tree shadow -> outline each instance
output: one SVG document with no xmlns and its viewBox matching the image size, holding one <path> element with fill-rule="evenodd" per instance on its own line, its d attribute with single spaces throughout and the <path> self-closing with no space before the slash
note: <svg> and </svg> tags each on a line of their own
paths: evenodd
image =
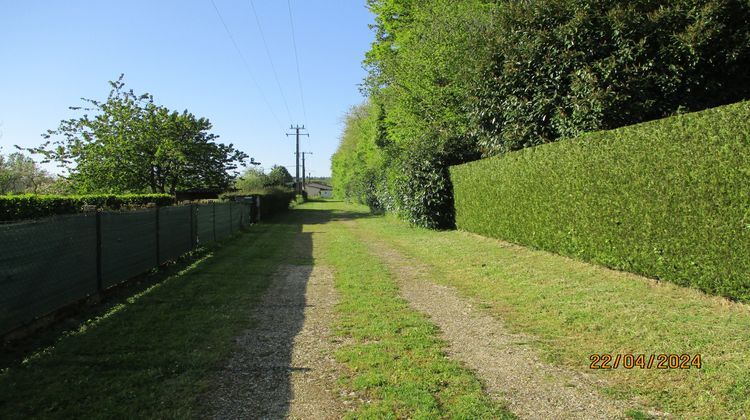
<svg viewBox="0 0 750 420">
<path fill-rule="evenodd" d="M 309 282 L 313 280 L 313 235 L 321 232 L 320 227 L 313 232 L 304 229 L 305 225 L 324 225 L 335 221 L 350 220 L 371 217 L 370 214 L 345 211 L 306 209 L 293 211 L 262 223 L 285 225 L 294 235 L 278 260 L 284 262 L 271 274 L 272 278 L 261 300 L 253 310 L 249 327 L 236 339 L 238 347 L 217 375 L 214 389 L 203 401 L 211 408 L 209 418 L 284 418 L 288 416 L 294 398 L 293 375 L 308 372 L 314 379 L 325 375 L 319 366 L 295 365 L 295 340 L 303 329 L 306 319 L 304 311 L 312 305 L 307 296 Z M 332 355 L 320 355 L 328 358 Z"/>
</svg>

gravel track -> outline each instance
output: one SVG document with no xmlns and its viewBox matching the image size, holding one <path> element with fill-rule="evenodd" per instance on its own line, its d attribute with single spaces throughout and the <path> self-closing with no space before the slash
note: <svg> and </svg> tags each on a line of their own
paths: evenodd
<svg viewBox="0 0 750 420">
<path fill-rule="evenodd" d="M 208 417 L 222 419 L 271 418 L 330 419 L 343 417 L 345 410 L 337 393 L 336 381 L 339 376 L 339 367 L 333 357 L 336 345 L 330 327 L 337 298 L 333 283 L 333 271 L 327 266 L 287 265 L 281 267 L 254 314 L 256 325 L 237 338 L 239 349 L 230 359 L 217 377 L 215 389 L 204 399 L 209 409 Z"/>
<path fill-rule="evenodd" d="M 524 419 L 600 419 L 625 418 L 625 411 L 638 406 L 634 403 L 610 399 L 596 391 L 596 382 L 587 375 L 566 370 L 542 361 L 528 343 L 534 338 L 511 333 L 502 325 L 502 321 L 475 307 L 452 288 L 433 283 L 430 278 L 430 267 L 403 255 L 384 243 L 368 237 L 366 241 L 372 253 L 386 263 L 390 272 L 399 279 L 401 294 L 415 309 L 427 315 L 442 330 L 442 337 L 449 345 L 447 349 L 448 356 L 463 363 L 475 372 L 482 381 L 488 394 L 492 397 L 506 402 L 513 413 Z"/>
</svg>

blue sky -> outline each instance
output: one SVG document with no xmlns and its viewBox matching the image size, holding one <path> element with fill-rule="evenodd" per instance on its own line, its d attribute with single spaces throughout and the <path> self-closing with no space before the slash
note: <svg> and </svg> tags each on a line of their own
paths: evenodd
<svg viewBox="0 0 750 420">
<path fill-rule="evenodd" d="M 363 0 L 291 0 L 307 121 L 302 110 L 287 0 L 253 0 L 289 111 L 285 105 L 265 51 L 249 0 L 214 0 L 248 64 L 258 86 L 252 80 L 209 0 L 132 0 L 119 2 L 99 0 L 41 1 L 35 0 L 13 1 L 5 0 L 0 16 L 0 154 L 14 151 L 13 145 L 36 146 L 42 142 L 40 134 L 57 126 L 61 119 L 79 115 L 67 107 L 79 105 L 81 97 L 104 99 L 109 91 L 108 82 L 125 73 L 126 87 L 153 94 L 157 103 L 179 110 L 186 109 L 200 117 L 209 117 L 221 142 L 231 142 L 257 160 L 267 169 L 274 164 L 286 165 L 294 175 L 294 142 L 285 135 L 290 124 L 306 124 L 311 138 L 303 138 L 301 149 L 314 153 L 307 158 L 308 170 L 315 176 L 330 176 L 330 157 L 338 145 L 342 118 L 347 109 L 363 100 L 357 86 L 365 75 L 360 63 L 373 38 L 369 25 L 373 20 Z"/>
</svg>

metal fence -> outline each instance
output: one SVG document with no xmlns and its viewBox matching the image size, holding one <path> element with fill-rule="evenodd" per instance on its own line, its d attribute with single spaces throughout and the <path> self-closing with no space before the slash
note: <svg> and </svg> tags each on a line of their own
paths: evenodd
<svg viewBox="0 0 750 420">
<path fill-rule="evenodd" d="M 30 321 L 146 272 L 167 261 L 175 259 L 199 245 L 227 238 L 251 221 L 251 205 L 243 203 L 216 203 L 210 204 L 175 206 L 128 212 L 102 212 L 62 216 L 26 222 L 0 225 L 0 334 L 10 331 Z"/>
</svg>

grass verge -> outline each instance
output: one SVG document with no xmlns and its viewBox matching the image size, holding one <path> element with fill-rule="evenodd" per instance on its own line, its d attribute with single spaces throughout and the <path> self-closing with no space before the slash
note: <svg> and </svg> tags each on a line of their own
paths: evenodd
<svg viewBox="0 0 750 420">
<path fill-rule="evenodd" d="M 503 320 L 511 330 L 531 334 L 539 338 L 534 344 L 548 361 L 576 370 L 590 372 L 610 384 L 606 391 L 617 397 L 633 397 L 678 416 L 724 418 L 739 418 L 750 411 L 750 307 L 689 289 L 595 266 L 567 258 L 457 231 L 438 232 L 410 227 L 390 217 L 361 219 L 359 223 L 371 237 L 386 241 L 400 251 L 434 267 L 433 281 L 455 287 Z M 676 370 L 636 369 L 589 370 L 589 355 L 604 353 L 653 353 L 702 354 L 703 369 Z"/>
<path fill-rule="evenodd" d="M 207 389 L 211 373 L 234 349 L 235 343 L 231 338 L 247 327 L 248 314 L 270 281 L 270 275 L 284 258 L 285 252 L 298 230 L 298 225 L 284 223 L 253 226 L 249 232 L 232 239 L 179 273 L 129 298 L 100 317 L 90 320 L 63 336 L 53 345 L 29 357 L 21 365 L 4 369 L 0 374 L 0 418 L 183 418 L 195 415 L 199 396 Z"/>
<path fill-rule="evenodd" d="M 337 355 L 337 359 L 348 367 L 350 374 L 344 381 L 344 386 L 355 391 L 365 402 L 349 417 L 357 418 L 512 418 L 512 414 L 484 394 L 480 383 L 471 372 L 446 356 L 443 351 L 445 344 L 438 337 L 438 329 L 418 312 L 409 308 L 407 303 L 399 297 L 397 285 L 383 264 L 368 253 L 367 248 L 352 235 L 341 222 L 328 226 L 329 233 L 323 238 L 321 258 L 336 269 L 336 286 L 342 295 L 338 308 L 340 315 L 339 333 L 348 339 Z M 331 203 L 310 203 L 305 206 L 341 207 L 345 205 Z"/>
</svg>

